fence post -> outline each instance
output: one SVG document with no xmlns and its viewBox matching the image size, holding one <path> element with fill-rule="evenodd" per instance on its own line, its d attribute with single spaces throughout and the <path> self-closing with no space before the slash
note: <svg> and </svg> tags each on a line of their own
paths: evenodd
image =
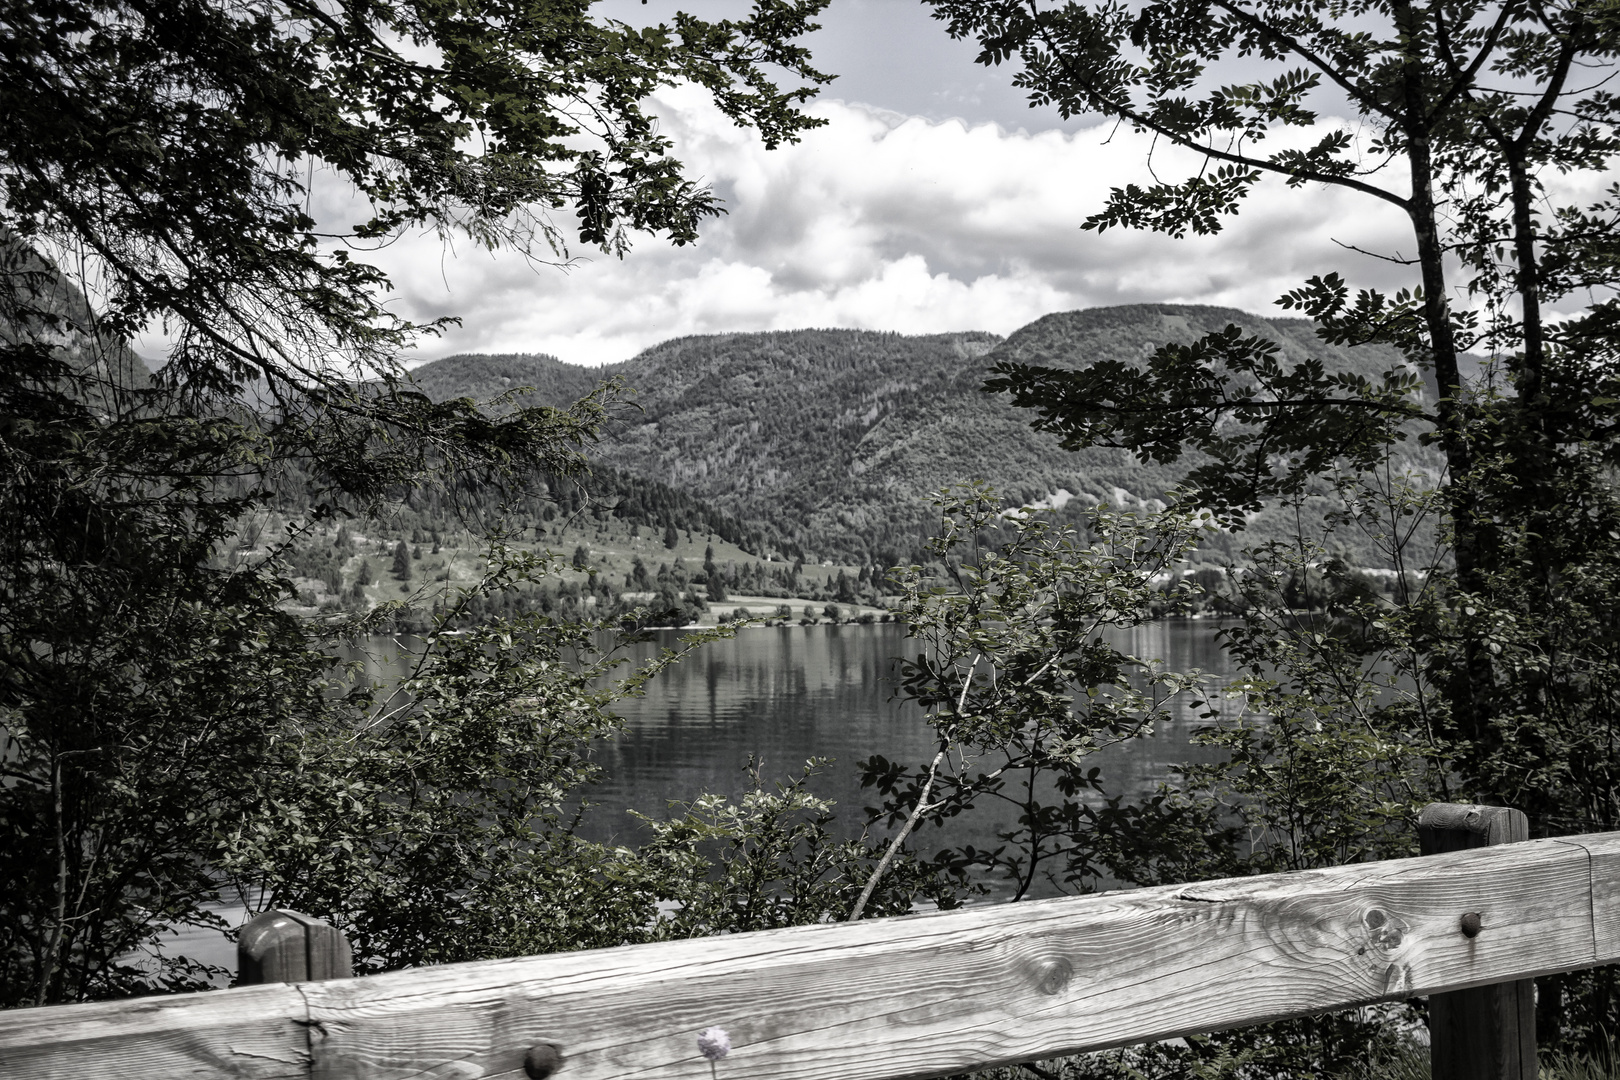
<svg viewBox="0 0 1620 1080">
<path fill-rule="evenodd" d="M 1533 979 L 1429 995 L 1431 1080 L 1537 1080 Z M 1528 840 L 1527 815 L 1516 809 L 1463 804 L 1434 803 L 1423 808 L 1418 818 L 1421 854 L 1430 855 Z M 1472 938 L 1491 929 L 1491 911 L 1464 913 L 1459 922 L 1459 933 Z"/>
<path fill-rule="evenodd" d="M 271 910 L 260 914 L 244 926 L 238 940 L 238 983 L 242 985 L 323 980 L 352 977 L 352 949 L 341 931 L 319 920 L 293 911 Z"/>
</svg>

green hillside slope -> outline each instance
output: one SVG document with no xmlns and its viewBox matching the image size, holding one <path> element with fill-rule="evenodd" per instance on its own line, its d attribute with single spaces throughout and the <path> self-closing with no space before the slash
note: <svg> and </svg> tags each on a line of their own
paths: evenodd
<svg viewBox="0 0 1620 1080">
<path fill-rule="evenodd" d="M 516 386 L 533 386 L 540 401 L 550 404 L 562 404 L 581 399 L 599 384 L 601 377 L 597 370 L 564 363 L 549 355 L 539 354 L 463 354 L 442 359 L 413 369 L 410 374 L 419 389 L 436 401 L 465 397 L 485 402 Z"/>
<path fill-rule="evenodd" d="M 1383 347 L 1337 348 L 1318 342 L 1307 320 L 1265 319 L 1229 308 L 1138 305 L 1048 315 L 1002 340 L 983 332 L 913 336 L 854 330 L 811 330 L 688 337 L 663 343 L 624 363 L 591 371 L 543 357 L 454 357 L 417 369 L 417 379 L 434 394 L 475 393 L 472 375 L 482 391 L 528 382 L 544 400 L 558 403 L 586 392 L 599 379 L 617 375 L 631 388 L 637 408 L 612 425 L 596 456 L 606 466 L 683 490 L 741 521 L 758 521 L 816 556 L 887 562 L 907 556 L 930 527 L 926 494 L 949 483 L 982 478 L 1023 503 L 1070 496 L 1119 504 L 1156 496 L 1178 481 L 1181 469 L 1142 463 L 1120 450 L 1061 451 L 1054 438 L 1030 430 L 1028 414 L 980 389 L 989 365 L 998 357 L 1067 367 L 1097 359 L 1140 360 L 1167 341 L 1189 342 L 1230 322 L 1279 341 L 1290 358 L 1319 357 L 1330 367 L 1377 375 L 1403 359 Z"/>
</svg>

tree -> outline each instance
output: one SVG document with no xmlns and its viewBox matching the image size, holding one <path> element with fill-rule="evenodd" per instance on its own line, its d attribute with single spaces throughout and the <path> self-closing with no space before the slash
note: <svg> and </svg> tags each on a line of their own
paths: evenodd
<svg viewBox="0 0 1620 1080">
<path fill-rule="evenodd" d="M 1066 115 L 1100 111 L 1205 156 L 1212 167 L 1183 182 L 1118 188 L 1086 228 L 1141 227 L 1175 234 L 1216 232 L 1263 176 L 1342 187 L 1399 207 L 1412 223 L 1418 281 L 1393 297 L 1365 289 L 1354 300 L 1337 274 L 1320 275 L 1279 301 L 1320 321 L 1329 342 L 1393 342 L 1434 373 L 1440 391 L 1431 411 L 1419 407 L 1410 374 L 1392 371 L 1380 385 L 1347 383 L 1304 365 L 1284 373 L 1265 344 L 1229 331 L 1186 349 L 1166 349 L 1146 372 L 1112 387 L 1102 366 L 1073 373 L 1002 363 L 990 387 L 1009 390 L 1072 446 L 1117 443 L 1167 461 L 1194 445 L 1217 460 L 1193 475 L 1200 494 L 1231 510 L 1247 509 L 1340 461 L 1366 467 L 1403 436 L 1401 423 L 1421 418 L 1444 453 L 1453 485 L 1451 512 L 1458 585 L 1470 594 L 1484 591 L 1495 508 L 1483 505 L 1481 445 L 1480 424 L 1493 425 L 1462 381 L 1457 357 L 1466 347 L 1489 347 L 1517 394 L 1490 408 L 1518 434 L 1512 459 L 1529 474 L 1566 449 L 1613 434 L 1615 411 L 1607 396 L 1612 300 L 1557 328 L 1548 328 L 1542 309 L 1574 288 L 1613 289 L 1607 223 L 1620 213 L 1620 192 L 1592 207 L 1539 208 L 1547 198 L 1541 171 L 1604 170 L 1617 151 L 1615 99 L 1601 88 L 1618 44 L 1612 9 L 1577 2 L 1556 10 L 1507 4 L 1380 4 L 1353 23 L 1335 7 L 1225 1 L 1151 4 L 1135 13 L 1117 7 L 1043 6 L 1034 0 L 929 0 L 955 36 L 978 35 L 985 64 L 1018 57 L 1023 68 L 1013 81 Z M 1447 692 L 1460 730 L 1470 741 L 1490 742 L 1496 676 L 1490 650 L 1475 642 Z M 1332 126 L 1305 149 L 1254 150 L 1265 137 L 1316 126 L 1327 90 L 1354 113 L 1367 135 Z M 1483 310 L 1454 309 L 1446 258 L 1460 258 Z M 1273 78 L 1218 86 L 1222 62 L 1267 63 Z M 1218 430 L 1227 416 L 1243 422 L 1240 435 Z"/>
<path fill-rule="evenodd" d="M 396 578 L 402 581 L 409 581 L 412 576 L 412 563 L 410 550 L 402 539 L 396 545 L 394 551 L 391 571 Z"/>
<path fill-rule="evenodd" d="M 706 592 L 706 597 L 709 602 L 723 602 L 728 599 L 728 595 L 723 578 L 717 568 L 711 568 L 708 574 L 705 588 Z"/>
<path fill-rule="evenodd" d="M 983 64 L 1018 63 L 1014 82 L 1066 116 L 1098 112 L 1206 159 L 1196 176 L 1116 188 L 1085 228 L 1143 227 L 1175 235 L 1216 233 L 1261 181 L 1334 186 L 1398 208 L 1411 224 L 1412 256 L 1383 255 L 1413 275 L 1395 294 L 1353 289 L 1338 273 L 1318 273 L 1278 302 L 1316 320 L 1329 343 L 1385 342 L 1403 349 L 1411 364 L 1372 381 L 1336 376 L 1310 361 L 1284 365 L 1274 345 L 1230 329 L 1195 342 L 1169 344 L 1143 365 L 1044 366 L 1003 355 L 988 388 L 1008 392 L 1069 446 L 1114 445 L 1163 462 L 1189 458 L 1188 498 L 1236 523 L 1263 500 L 1335 493 L 1342 507 L 1326 527 L 1365 529 L 1412 556 L 1411 519 L 1438 514 L 1441 550 L 1421 559 L 1432 572 L 1387 612 L 1351 596 L 1330 602 L 1347 648 L 1312 649 L 1309 625 L 1280 626 L 1274 601 L 1251 594 L 1254 634 L 1232 639 L 1265 669 L 1284 667 L 1257 630 L 1267 620 L 1291 656 L 1295 709 L 1320 705 L 1339 720 L 1375 716 L 1379 738 L 1408 743 L 1388 765 L 1405 776 L 1411 752 L 1440 770 L 1406 795 L 1435 791 L 1525 808 L 1537 836 L 1620 825 L 1620 784 L 1610 732 L 1613 676 L 1620 667 L 1614 533 L 1620 510 L 1610 470 L 1618 459 L 1615 223 L 1620 220 L 1620 187 L 1589 205 L 1559 204 L 1550 176 L 1606 173 L 1619 150 L 1612 79 L 1620 38 L 1613 4 L 1584 0 L 1557 6 L 1393 0 L 1357 7 L 1236 0 L 1168 0 L 1138 6 L 1010 0 L 928 0 L 954 36 L 978 38 Z M 1543 1044 L 1596 1039 L 1620 1017 L 1612 971 L 1544 980 L 1537 1000 Z M 1320 693 L 1330 673 L 1365 689 L 1376 657 L 1394 658 L 1419 692 L 1415 699 Z M 1395 463 L 1398 444 L 1413 437 L 1439 450 L 1445 469 L 1438 489 L 1418 491 Z M 1257 764 L 1269 754 L 1340 755 L 1348 743 L 1313 747 L 1276 724 L 1277 743 L 1244 752 Z M 1262 556 L 1305 583 L 1327 551 L 1303 559 L 1277 550 Z M 1465 381 L 1460 358 L 1469 349 L 1488 353 L 1485 378 Z M 1554 304 L 1579 305 L 1583 290 L 1592 298 L 1573 317 L 1551 319 Z M 1272 690 L 1260 689 L 1254 706 L 1280 705 Z M 1417 371 L 1432 372 L 1434 394 L 1424 395 Z M 1322 122 L 1330 110 L 1344 110 L 1351 123 Z"/>
<path fill-rule="evenodd" d="M 840 569 L 834 583 L 833 589 L 834 599 L 842 603 L 853 604 L 857 602 L 857 598 L 855 590 L 856 586 L 844 570 Z"/>
<path fill-rule="evenodd" d="M 638 590 L 646 590 L 651 588 L 652 582 L 645 564 L 638 554 L 633 560 L 631 571 L 626 576 L 626 587 Z"/>
<path fill-rule="evenodd" d="M 622 256 L 634 231 L 660 232 L 683 244 L 719 209 L 712 194 L 686 178 L 641 102 L 658 86 L 685 79 L 710 89 L 722 110 L 775 145 L 818 123 L 796 109 L 814 90 L 775 88 L 763 68 L 773 64 L 791 79 L 823 80 L 791 38 L 806 31 L 821 0 L 765 1 L 745 20 L 710 24 L 684 15 L 645 32 L 591 15 L 587 0 L 532 7 L 482 6 L 452 14 L 423 3 L 353 4 L 334 11 L 295 2 L 246 9 L 213 0 L 161 4 L 65 2 L 7 7 L 1 100 L 10 118 L 0 158 L 0 229 L 88 288 L 98 328 L 114 339 L 164 318 L 176 342 L 158 387 L 193 404 L 233 400 L 257 379 L 262 422 L 317 463 L 317 475 L 345 494 L 375 495 L 450 447 L 502 445 L 496 460 L 554 448 L 569 431 L 534 409 L 503 418 L 499 440 L 468 402 L 434 404 L 407 389 L 393 356 L 416 336 L 442 325 L 413 326 L 382 307 L 388 281 L 352 252 L 411 228 L 428 227 L 536 256 L 567 259 L 569 230 L 583 243 Z M 314 166 L 366 202 L 369 218 L 336 231 L 308 216 Z M 367 444 L 371 476 L 345 467 L 344 454 Z M 355 386 L 354 375 L 383 379 L 382 389 Z M 567 231 L 551 215 L 571 211 L 576 225 Z M 43 313 L 13 311 L 7 321 L 28 321 Z"/>
<path fill-rule="evenodd" d="M 1007 514 L 995 491 L 977 483 L 940 492 L 941 529 L 928 550 L 932 565 L 896 569 L 901 614 L 918 651 L 901 662 L 901 695 L 922 708 L 937 740 L 937 752 L 928 767 L 912 769 L 877 756 L 863 763 L 863 785 L 874 787 L 885 800 L 876 817 L 901 826 L 891 846 L 896 851 L 921 823 L 948 832 L 952 820 L 986 803 L 1002 802 L 1018 809 L 1017 824 L 993 851 L 951 844 L 934 859 L 941 872 L 999 880 L 1017 901 L 1037 890 L 1074 891 L 1097 872 L 1096 813 L 1077 796 L 1101 788 L 1089 757 L 1104 746 L 1134 738 L 1167 719 L 1166 700 L 1195 682 L 1119 651 L 1102 637 L 1108 628 L 1133 626 L 1150 618 L 1156 578 L 1193 547 L 1206 519 L 1181 510 L 1142 515 L 1098 510 L 1087 519 L 1089 537 L 1054 523 L 1050 510 Z M 839 609 L 829 604 L 827 616 L 836 623 Z"/>
<path fill-rule="evenodd" d="M 1353 642 L 1316 621 L 1290 626 L 1275 609 L 1290 568 L 1311 564 L 1321 551 L 1292 563 L 1289 548 L 1233 572 L 1253 610 L 1267 605 L 1274 616 L 1239 626 L 1230 645 L 1240 677 L 1227 688 L 1120 651 L 1107 633 L 1182 609 L 1198 588 L 1185 578 L 1168 598 L 1162 580 L 1212 526 L 1210 512 L 1173 507 L 1159 512 L 1094 509 L 1076 522 L 1052 510 L 1013 512 L 989 489 L 974 484 L 942 492 L 940 534 L 927 545 L 928 564 L 893 571 L 915 656 L 904 661 L 901 694 L 921 706 L 938 742 L 934 759 L 912 766 L 875 757 L 863 763 L 863 780 L 883 796 L 874 818 L 900 826 L 891 850 L 898 851 L 915 830 L 939 830 L 914 842 L 944 881 L 962 877 L 1016 898 L 1233 876 L 1412 854 L 1413 832 L 1405 816 L 1431 779 L 1425 749 L 1399 737 L 1399 708 L 1377 709 L 1392 697 L 1407 705 L 1414 695 L 1398 673 L 1373 671 L 1351 680 L 1319 655 L 1353 651 Z M 1408 1024 L 1390 1024 L 1391 1011 L 1373 1008 L 1135 1048 L 1121 1056 L 1049 1063 L 1035 1072 L 1077 1080 L 1196 1077 L 1303 1079 L 1328 1075 L 1380 1075 L 1379 1058 L 1407 1053 Z M 1128 800 L 1092 755 L 1111 744 L 1143 736 L 1173 717 L 1168 705 L 1176 697 L 1209 720 L 1237 701 L 1240 712 L 1198 732 L 1213 749 L 1200 764 L 1181 766 L 1145 801 Z M 979 808 L 998 803 L 1017 810 L 1014 825 L 998 829 L 994 846 L 964 844 L 956 830 Z M 1325 589 L 1337 617 L 1361 594 Z M 1360 615 L 1387 619 L 1388 613 L 1363 604 Z"/>
<path fill-rule="evenodd" d="M 824 0 L 761 0 L 744 19 L 710 23 L 684 15 L 645 31 L 593 16 L 586 0 L 540 5 L 384 3 L 54 0 L 0 8 L 0 418 L 0 714 L 5 782 L 0 788 L 0 1002 L 37 1004 L 199 986 L 207 974 L 181 956 L 135 965 L 128 958 L 175 926 L 213 924 L 207 907 L 231 883 L 362 929 L 362 965 L 422 961 L 430 893 L 442 901 L 466 956 L 515 946 L 462 902 L 479 897 L 486 921 L 542 895 L 491 887 L 535 878 L 533 858 L 590 879 L 601 859 L 566 843 L 502 846 L 439 831 L 512 813 L 542 823 L 551 798 L 582 780 L 580 742 L 603 730 L 598 698 L 547 656 L 571 632 L 539 626 L 511 637 L 529 658 L 504 654 L 483 713 L 443 712 L 491 674 L 492 656 L 455 648 L 466 605 L 436 632 L 423 695 L 380 702 L 331 660 L 338 639 L 384 627 L 397 604 L 346 622 L 302 622 L 285 613 L 287 552 L 299 539 L 431 487 L 447 499 L 578 471 L 606 394 L 564 410 L 429 399 L 409 386 L 398 350 L 444 324 L 411 325 L 383 306 L 389 283 L 362 253 L 412 227 L 565 262 L 573 242 L 623 256 L 637 231 L 689 243 L 719 204 L 686 174 L 642 103 L 655 88 L 682 80 L 707 88 L 725 113 L 775 146 L 816 124 L 798 109 L 823 79 L 797 44 Z M 310 216 L 314 176 L 354 192 L 364 220 L 338 227 Z M 131 333 L 157 321 L 175 343 L 153 374 L 124 345 Z M 534 567 L 499 547 L 478 597 L 514 589 Z M 505 761 L 526 778 L 509 792 L 488 785 Z M 642 927 L 651 910 L 634 897 L 622 921 L 601 926 Z M 310 856 L 300 845 L 340 835 L 349 845 Z M 568 716 L 548 732 L 533 721 L 552 704 Z M 492 754 L 487 773 L 456 753 Z M 360 894 L 390 900 L 356 912 Z"/>
<path fill-rule="evenodd" d="M 679 535 L 672 521 L 666 525 L 663 540 L 665 548 L 671 550 L 675 549 L 679 542 Z"/>
</svg>

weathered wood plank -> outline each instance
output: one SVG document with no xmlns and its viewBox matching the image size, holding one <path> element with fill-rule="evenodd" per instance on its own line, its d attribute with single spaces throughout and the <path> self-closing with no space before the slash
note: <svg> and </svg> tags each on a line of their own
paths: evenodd
<svg viewBox="0 0 1620 1080">
<path fill-rule="evenodd" d="M 288 1080 L 308 1078 L 311 1065 L 306 1003 L 300 991 L 293 986 L 277 985 L 207 993 L 142 998 L 133 1000 L 0 1012 L 0 1076 L 45 1080 L 81 1080 L 88 1078 L 203 1080 Z"/>
<path fill-rule="evenodd" d="M 529 1045 L 557 1043 L 566 1059 L 559 1076 L 589 1080 L 638 1077 L 701 1078 L 711 1074 L 694 1036 L 713 1024 L 728 1030 L 733 1048 L 717 1074 L 761 1080 L 855 1080 L 934 1075 L 988 1064 L 1204 1031 L 1367 1001 L 1498 982 L 1593 964 L 1589 862 L 1585 850 L 1551 841 L 1427 858 L 928 916 L 453 967 L 309 987 L 312 1021 L 320 1028 L 316 1077 L 405 1077 L 445 1066 L 457 1076 L 518 1078 Z M 1480 911 L 1488 929 L 1470 940 L 1457 927 L 1463 912 Z"/>
<path fill-rule="evenodd" d="M 1591 861 L 1592 879 L 1594 950 L 1597 962 L 1603 964 L 1620 963 L 1620 845 L 1609 841 L 1615 834 L 1563 837 L 1560 841 L 1580 848 L 1587 853 Z"/>
<path fill-rule="evenodd" d="M 1430 1075 L 1435 1080 L 1536 1080 L 1538 1074 L 1533 980 L 1520 980 L 1429 995 Z M 1526 841 L 1529 836 L 1527 815 L 1517 809 L 1466 804 L 1435 803 L 1423 808 L 1418 819 L 1421 851 L 1424 856 Z M 1482 912 L 1464 914 L 1473 933 L 1483 933 L 1486 926 Z"/>
<path fill-rule="evenodd" d="M 278 910 L 265 911 L 241 928 L 238 944 L 238 984 L 245 985 L 280 982 L 297 982 L 353 977 L 352 949 L 345 936 L 337 929 L 318 919 L 294 911 Z"/>
<path fill-rule="evenodd" d="M 373 977 L 0 1015 L 0 1074 L 35 1076 L 117 1075 L 121 1080 L 183 1076 L 520 1079 L 528 1049 L 549 1042 L 561 1049 L 560 1080 L 710 1077 L 695 1037 L 711 1025 L 726 1028 L 733 1048 L 714 1073 L 742 1080 L 863 1080 L 936 1075 L 996 1063 L 1210 1030 L 1368 1001 L 1508 981 L 1600 963 L 1593 930 L 1593 867 L 1620 870 L 1620 833 L 1310 872 L 637 947 L 438 967 Z M 1459 932 L 1460 915 L 1479 911 L 1483 929 L 1472 939 Z"/>
</svg>

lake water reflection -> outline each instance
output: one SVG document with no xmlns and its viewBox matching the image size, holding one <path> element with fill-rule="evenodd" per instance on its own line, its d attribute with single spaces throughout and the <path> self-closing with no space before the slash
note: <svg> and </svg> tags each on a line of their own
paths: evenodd
<svg viewBox="0 0 1620 1080">
<path fill-rule="evenodd" d="M 751 757 L 760 763 L 766 779 L 795 775 L 809 757 L 835 759 L 811 785 L 816 793 L 835 802 L 845 831 L 858 832 L 874 793 L 859 786 L 857 762 L 873 754 L 917 765 L 930 759 L 935 748 L 919 709 L 896 700 L 895 660 L 910 646 L 900 624 L 824 625 L 743 629 L 733 639 L 704 646 L 650 683 L 644 696 L 619 703 L 626 729 L 598 752 L 609 778 L 589 795 L 596 806 L 580 830 L 591 839 L 635 842 L 638 825 L 628 810 L 664 817 L 672 800 L 689 800 L 707 792 L 737 797 L 750 786 L 745 769 Z M 1189 735 L 1201 722 L 1186 701 L 1178 701 L 1170 723 L 1146 736 L 1102 751 L 1093 757 L 1111 793 L 1151 793 L 1173 763 L 1209 758 L 1210 749 L 1188 745 Z M 1201 669 L 1222 683 L 1230 677 L 1228 661 L 1214 636 L 1218 623 L 1199 620 L 1167 620 L 1115 632 L 1112 641 L 1126 653 L 1162 661 L 1173 670 Z M 996 831 L 1013 823 L 1015 811 L 990 808 L 952 823 L 952 842 L 994 846 Z M 216 933 L 191 929 L 174 936 L 173 950 L 234 969 L 234 947 Z M 392 639 L 378 638 L 360 656 L 384 684 L 400 677 L 410 660 Z M 656 639 L 631 652 L 634 660 L 678 644 L 680 631 L 659 631 Z M 919 839 L 926 850 L 940 845 L 942 837 L 926 834 Z M 220 913 L 238 923 L 247 912 L 229 909 Z"/>
<path fill-rule="evenodd" d="M 927 762 L 935 751 L 930 732 L 916 706 L 896 700 L 895 659 L 910 647 L 900 624 L 824 625 L 744 629 L 734 639 L 708 645 L 658 677 L 642 698 L 621 703 L 627 729 L 600 754 L 610 779 L 591 796 L 600 806 L 589 829 L 593 839 L 607 839 L 635 828 L 627 808 L 661 817 L 669 801 L 689 799 L 706 792 L 739 795 L 748 785 L 745 767 L 752 756 L 768 779 L 792 775 L 812 756 L 835 761 L 812 785 L 819 794 L 835 801 L 846 826 L 857 829 L 875 793 L 859 788 L 857 763 L 875 753 L 908 764 Z M 1144 738 L 1104 750 L 1094 757 L 1111 792 L 1150 792 L 1174 763 L 1208 755 L 1208 750 L 1188 745 L 1189 734 L 1200 723 L 1187 701 L 1179 701 L 1171 723 Z M 1214 636 L 1217 623 L 1175 619 L 1115 632 L 1114 644 L 1133 655 L 1161 660 L 1174 670 L 1202 669 L 1223 682 L 1228 675 L 1226 658 Z M 972 830 L 971 840 L 981 844 L 993 838 L 995 828 L 1011 823 L 992 814 Z M 644 651 L 674 644 L 679 635 L 672 631 Z"/>
<path fill-rule="evenodd" d="M 795 775 L 810 757 L 834 759 L 811 785 L 817 794 L 834 801 L 846 829 L 857 832 L 875 793 L 860 788 L 858 762 L 874 754 L 913 764 L 927 762 L 935 751 L 930 731 L 916 706 L 897 700 L 896 658 L 911 648 L 899 623 L 828 625 L 744 628 L 732 639 L 703 646 L 650 682 L 643 697 L 621 701 L 616 710 L 627 720 L 624 732 L 597 752 L 608 778 L 588 795 L 595 807 L 580 830 L 591 839 L 633 841 L 638 827 L 629 810 L 666 817 L 671 801 L 688 801 L 708 792 L 737 797 L 751 784 L 745 769 L 752 758 L 768 781 Z M 1188 745 L 1191 731 L 1201 724 L 1187 699 L 1175 702 L 1172 722 L 1140 739 L 1102 750 L 1094 758 L 1110 793 L 1138 794 L 1152 791 L 1172 764 L 1209 757 L 1209 749 Z M 1214 636 L 1219 624 L 1208 620 L 1166 620 L 1112 632 L 1111 640 L 1126 653 L 1163 662 L 1172 670 L 1203 670 L 1222 683 L 1230 677 L 1229 662 Z M 399 677 L 408 661 L 391 639 L 376 639 L 366 658 L 374 675 L 384 682 Z M 1007 815 L 983 814 L 965 838 L 982 845 L 1013 819 Z M 668 629 L 629 653 L 634 661 L 679 644 L 681 632 Z"/>
</svg>

